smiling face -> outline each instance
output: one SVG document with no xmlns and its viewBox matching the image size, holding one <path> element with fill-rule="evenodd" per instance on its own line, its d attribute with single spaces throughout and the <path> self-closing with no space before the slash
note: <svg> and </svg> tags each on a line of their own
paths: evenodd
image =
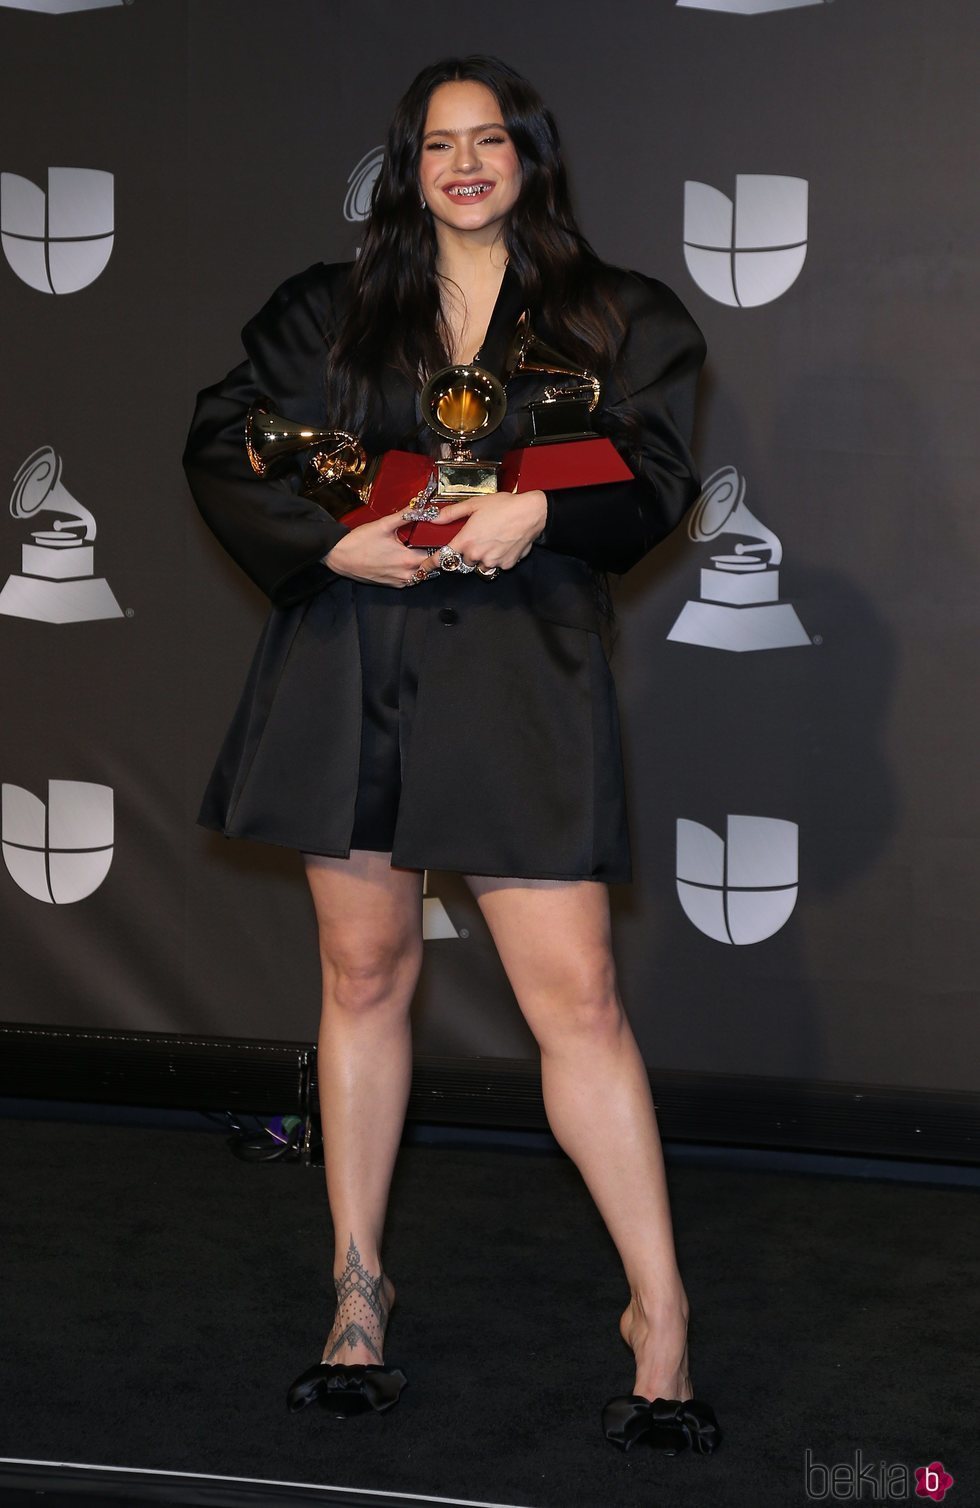
<svg viewBox="0 0 980 1508">
<path fill-rule="evenodd" d="M 522 176 L 518 154 L 501 119 L 500 106 L 494 94 L 484 85 L 474 81 L 453 81 L 439 85 L 431 95 L 423 131 L 419 165 L 419 187 L 436 221 L 447 229 L 493 240 L 519 196 Z"/>
</svg>

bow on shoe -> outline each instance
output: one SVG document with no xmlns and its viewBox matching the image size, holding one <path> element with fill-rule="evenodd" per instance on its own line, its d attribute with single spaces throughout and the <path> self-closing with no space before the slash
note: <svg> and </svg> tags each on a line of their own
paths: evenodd
<svg viewBox="0 0 980 1508">
<path fill-rule="evenodd" d="M 407 1379 L 402 1369 L 378 1364 L 339 1364 L 317 1363 L 305 1370 L 291 1385 L 287 1394 L 287 1403 L 290 1410 L 298 1410 L 316 1401 L 335 1417 L 343 1418 L 373 1410 L 383 1412 L 396 1404 Z"/>
<path fill-rule="evenodd" d="M 716 1449 L 723 1437 L 711 1405 L 698 1399 L 684 1400 L 657 1398 L 652 1401 L 636 1394 L 614 1397 L 602 1408 L 602 1425 L 606 1438 L 625 1451 L 640 1440 L 673 1456 L 688 1447 L 697 1453 L 708 1454 Z"/>
</svg>

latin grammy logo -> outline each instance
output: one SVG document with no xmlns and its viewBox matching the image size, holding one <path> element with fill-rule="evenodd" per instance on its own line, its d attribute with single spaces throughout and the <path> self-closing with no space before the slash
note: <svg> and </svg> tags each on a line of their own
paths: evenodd
<svg viewBox="0 0 980 1508">
<path fill-rule="evenodd" d="M 123 617 L 122 611 L 106 580 L 94 576 L 94 544 L 96 524 L 93 514 L 73 497 L 61 483 L 62 462 L 51 447 L 41 447 L 27 458 L 15 476 L 9 511 L 15 518 L 28 519 L 45 510 L 59 515 L 49 530 L 33 530 L 30 543 L 22 545 L 22 574 L 11 575 L 0 593 L 0 614 L 52 623 L 64 623 Z"/>
<path fill-rule="evenodd" d="M 384 147 L 378 146 L 365 153 L 352 170 L 348 178 L 348 186 L 343 209 L 344 217 L 348 222 L 355 223 L 364 221 L 369 218 L 374 187 L 381 170 L 384 154 Z"/>
<path fill-rule="evenodd" d="M 422 901 L 423 911 L 422 925 L 424 941 L 439 939 L 459 939 L 459 933 L 450 916 L 442 899 L 438 896 L 430 893 L 428 887 L 430 871 L 426 870 L 423 875 L 423 897 Z"/>
<path fill-rule="evenodd" d="M 779 601 L 779 567 L 783 549 L 777 536 L 750 513 L 744 502 L 746 482 L 731 465 L 716 470 L 708 479 L 688 521 L 689 538 L 702 543 L 724 536 L 737 536 L 733 553 L 712 555 L 710 565 L 700 570 L 700 599 L 687 602 L 667 636 L 669 640 L 733 652 L 803 646 L 812 643 L 791 603 Z"/>
</svg>

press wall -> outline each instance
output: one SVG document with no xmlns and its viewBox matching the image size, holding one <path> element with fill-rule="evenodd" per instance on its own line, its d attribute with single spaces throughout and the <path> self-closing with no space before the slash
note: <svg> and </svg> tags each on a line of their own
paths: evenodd
<svg viewBox="0 0 980 1508">
<path fill-rule="evenodd" d="M 443 6 L 289 0 L 132 0 L 132 4 L 0 6 L 3 412 L 0 428 L 0 561 L 0 651 L 4 668 L 2 917 L 6 1020 L 302 1040 L 315 1035 L 319 986 L 313 917 L 298 855 L 197 829 L 196 808 L 268 608 L 198 519 L 178 461 L 196 393 L 240 360 L 239 328 L 284 277 L 313 263 L 355 256 L 389 110 L 418 67 L 451 50 L 497 52 L 533 79 L 559 119 L 582 227 L 603 257 L 660 277 L 684 299 L 709 343 L 696 441 L 704 495 L 670 541 L 615 584 L 620 633 L 613 658 L 623 722 L 635 883 L 611 890 L 619 977 L 635 1030 L 650 1066 L 954 1089 L 970 1087 L 977 1054 L 976 543 L 978 217 L 971 131 L 979 25 L 973 0 L 844 0 L 822 3 L 537 0 L 447 14 Z M 418 1052 L 531 1058 L 535 1047 L 462 877 L 427 873 L 425 965 L 414 1012 Z"/>
</svg>

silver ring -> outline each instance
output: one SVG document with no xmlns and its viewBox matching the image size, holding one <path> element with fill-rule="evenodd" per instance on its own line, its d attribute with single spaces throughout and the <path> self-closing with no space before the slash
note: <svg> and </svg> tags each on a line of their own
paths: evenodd
<svg viewBox="0 0 980 1508">
<path fill-rule="evenodd" d="M 410 584 L 417 584 L 425 581 L 431 573 L 426 570 L 423 565 L 419 564 L 414 570 L 410 579 Z"/>
<path fill-rule="evenodd" d="M 459 569 L 462 563 L 462 556 L 448 543 L 439 549 L 438 556 L 441 569 L 445 571 L 455 571 Z"/>
<path fill-rule="evenodd" d="M 479 573 L 491 580 L 500 573 L 501 569 L 499 566 L 487 567 L 481 564 L 476 567 Z"/>
</svg>

